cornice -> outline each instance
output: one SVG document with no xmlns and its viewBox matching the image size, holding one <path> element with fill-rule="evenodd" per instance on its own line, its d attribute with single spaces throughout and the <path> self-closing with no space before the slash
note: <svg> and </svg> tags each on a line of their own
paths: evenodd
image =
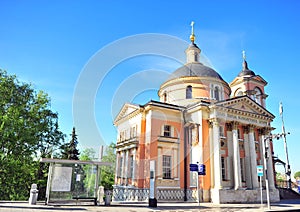
<svg viewBox="0 0 300 212">
<path fill-rule="evenodd" d="M 164 89 L 169 86 L 176 85 L 180 84 L 179 83 L 183 84 L 187 84 L 192 82 L 194 83 L 201 84 L 203 84 L 198 82 L 205 81 L 206 81 L 210 83 L 212 82 L 216 82 L 221 83 L 221 84 L 229 89 L 230 89 L 230 87 L 227 82 L 223 81 L 225 80 L 220 80 L 213 77 L 208 77 L 190 76 L 185 76 L 187 77 L 183 77 L 172 79 L 163 83 L 160 87 L 159 92 L 160 94 L 160 90 Z"/>
</svg>

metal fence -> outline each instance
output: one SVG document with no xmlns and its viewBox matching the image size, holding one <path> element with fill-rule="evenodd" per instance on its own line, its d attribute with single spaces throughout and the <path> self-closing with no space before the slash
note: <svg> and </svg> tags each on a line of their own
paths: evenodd
<svg viewBox="0 0 300 212">
<path fill-rule="evenodd" d="M 115 201 L 127 202 L 134 201 L 148 201 L 149 197 L 149 189 L 141 189 L 130 187 L 124 187 L 114 186 L 112 200 Z M 185 196 L 184 191 L 183 189 L 157 189 L 157 200 L 164 201 L 183 201 Z M 195 194 L 196 191 L 192 190 L 187 190 L 187 194 L 186 194 L 188 202 L 189 201 L 196 201 Z"/>
<path fill-rule="evenodd" d="M 283 180 L 281 181 L 277 180 L 276 185 L 277 188 L 288 188 L 288 181 Z M 298 186 L 297 183 L 293 182 L 292 183 L 292 189 L 294 190 L 298 190 Z"/>
</svg>

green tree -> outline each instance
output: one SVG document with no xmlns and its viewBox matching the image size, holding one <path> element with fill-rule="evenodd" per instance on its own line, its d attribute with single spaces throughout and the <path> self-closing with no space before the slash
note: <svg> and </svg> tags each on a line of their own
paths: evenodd
<svg viewBox="0 0 300 212">
<path fill-rule="evenodd" d="M 294 177 L 295 179 L 300 178 L 300 171 L 298 171 L 294 173 Z"/>
<path fill-rule="evenodd" d="M 21 82 L 13 75 L 9 75 L 6 71 L 0 70 L 0 189 L 0 197 L 4 200 L 23 200 L 28 199 L 30 187 L 32 183 L 38 183 L 41 197 L 45 189 L 47 178 L 47 165 L 38 163 L 41 157 L 49 157 L 56 148 L 60 146 L 64 139 L 64 134 L 59 130 L 58 123 L 58 114 L 50 110 L 50 98 L 42 91 L 36 92 L 30 84 Z"/>
<path fill-rule="evenodd" d="M 88 161 L 96 159 L 95 158 L 95 154 L 96 154 L 94 149 L 92 148 L 87 148 L 83 150 L 80 154 L 80 160 Z"/>
<path fill-rule="evenodd" d="M 75 133 L 75 127 L 73 127 L 72 134 L 71 133 L 71 138 L 70 142 L 62 145 L 61 147 L 62 153 L 61 151 L 62 159 L 79 160 L 79 150 L 77 148 L 78 143 L 76 131 Z"/>
<path fill-rule="evenodd" d="M 111 143 L 106 149 L 105 153 L 102 159 L 102 162 L 109 162 L 113 163 L 113 166 L 109 166 L 101 167 L 101 171 L 100 178 L 101 178 L 100 185 L 104 186 L 105 189 L 112 189 L 114 184 L 115 174 L 115 165 L 116 157 L 115 148 L 115 144 Z"/>
</svg>

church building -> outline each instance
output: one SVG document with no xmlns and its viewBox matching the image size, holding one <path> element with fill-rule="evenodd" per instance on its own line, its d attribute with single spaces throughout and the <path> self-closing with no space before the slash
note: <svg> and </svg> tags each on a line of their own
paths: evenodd
<svg viewBox="0 0 300 212">
<path fill-rule="evenodd" d="M 197 201 L 198 197 L 197 186 L 200 190 L 199 201 L 218 203 L 251 202 L 260 202 L 260 182 L 264 190 L 264 199 L 266 199 L 266 184 L 265 175 L 267 174 L 271 202 L 279 201 L 279 193 L 275 186 L 272 153 L 272 142 L 267 139 L 272 130 L 271 123 L 275 117 L 266 108 L 266 100 L 268 96 L 265 92 L 266 81 L 249 68 L 244 53 L 242 63 L 242 69 L 233 81 L 228 83 L 213 69 L 200 63 L 201 49 L 196 45 L 193 27 L 190 39 L 191 43 L 185 51 L 186 57 L 186 64 L 174 71 L 170 76 L 160 87 L 158 93 L 159 101 L 150 101 L 143 105 L 125 104 L 116 117 L 114 121 L 118 134 L 116 145 L 116 173 L 113 197 L 113 201 L 145 201 L 149 199 L 150 177 L 154 179 L 155 184 L 155 197 L 158 201 Z M 264 165 L 264 150 L 270 155 L 266 162 L 267 171 L 261 179 L 257 175 L 257 165 Z M 206 174 L 199 176 L 197 172 L 190 171 L 190 164 L 205 164 Z M 153 176 L 150 176 L 150 161 L 154 161 L 155 166 Z"/>
</svg>

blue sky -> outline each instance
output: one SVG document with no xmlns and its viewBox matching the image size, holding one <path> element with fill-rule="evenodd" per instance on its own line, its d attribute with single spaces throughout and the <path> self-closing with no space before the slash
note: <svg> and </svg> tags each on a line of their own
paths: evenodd
<svg viewBox="0 0 300 212">
<path fill-rule="evenodd" d="M 131 36 L 147 33 L 157 33 L 172 36 L 189 42 L 190 21 L 195 21 L 196 44 L 202 49 L 202 53 L 227 82 L 231 82 L 241 70 L 242 50 L 246 51 L 249 68 L 269 82 L 266 88 L 268 110 L 276 116 L 272 126 L 276 128 L 275 132 L 281 132 L 281 122 L 278 109 L 280 100 L 283 102 L 286 130 L 291 133 L 287 138 L 290 161 L 293 172 L 300 170 L 298 140 L 300 129 L 298 121 L 299 115 L 299 102 L 297 85 L 299 76 L 298 66 L 300 43 L 299 14 L 300 2 L 295 0 L 277 1 L 188 1 L 110 1 L 106 0 L 90 1 L 53 0 L 49 1 L 25 1 L 4 0 L 0 2 L 1 13 L 0 24 L 0 68 L 18 76 L 22 81 L 31 82 L 37 90 L 43 90 L 49 94 L 52 100 L 52 110 L 59 112 L 60 126 L 64 133 L 70 134 L 73 126 L 73 96 L 84 70 L 104 49 L 108 49 L 121 40 Z M 112 124 L 114 116 L 124 102 L 132 101 L 141 105 L 152 99 L 157 99 L 157 88 L 167 75 L 181 65 L 178 61 L 159 55 L 139 55 L 121 61 L 110 69 L 98 85 L 93 101 L 95 109 L 93 113 L 101 138 L 94 136 L 94 131 L 89 131 L 89 127 L 78 129 L 80 148 L 95 147 L 115 141 L 116 132 Z M 282 139 L 274 142 L 276 155 L 285 160 Z M 115 48 L 112 57 L 117 51 L 125 54 L 131 47 Z M 123 93 L 125 88 L 138 91 L 127 95 Z M 184 47 L 178 52 L 184 58 Z M 88 80 L 85 87 L 89 88 Z"/>
</svg>

